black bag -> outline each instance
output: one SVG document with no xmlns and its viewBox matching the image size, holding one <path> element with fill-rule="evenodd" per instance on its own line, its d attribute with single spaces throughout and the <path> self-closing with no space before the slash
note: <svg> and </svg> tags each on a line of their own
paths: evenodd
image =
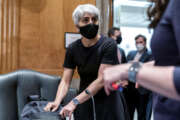
<svg viewBox="0 0 180 120">
<path fill-rule="evenodd" d="M 62 106 L 59 107 L 57 111 L 53 112 L 48 112 L 44 111 L 44 107 L 47 105 L 48 101 L 32 101 L 30 102 L 24 106 L 23 110 L 22 111 L 20 120 L 64 120 L 66 119 L 62 119 L 60 115 L 59 114 L 59 113 L 62 108 Z"/>
</svg>

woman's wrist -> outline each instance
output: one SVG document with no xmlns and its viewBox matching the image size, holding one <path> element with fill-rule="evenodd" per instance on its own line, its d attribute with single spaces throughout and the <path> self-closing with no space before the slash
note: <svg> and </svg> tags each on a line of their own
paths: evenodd
<svg viewBox="0 0 180 120">
<path fill-rule="evenodd" d="M 140 62 L 132 62 L 132 63 L 128 69 L 128 80 L 131 82 L 136 83 L 137 75 L 138 74 L 140 69 L 141 69 L 142 65 L 142 63 Z"/>
<path fill-rule="evenodd" d="M 73 98 L 71 101 L 72 103 L 75 107 L 79 105 L 80 103 L 78 99 L 77 98 Z"/>
<path fill-rule="evenodd" d="M 131 63 L 126 63 L 128 64 L 124 64 L 127 66 L 124 66 L 124 71 L 122 75 L 123 77 L 122 76 L 123 80 L 128 80 L 128 72 L 129 68 L 131 65 Z"/>
<path fill-rule="evenodd" d="M 62 100 L 55 99 L 54 102 L 55 104 L 60 105 L 61 101 Z"/>
</svg>

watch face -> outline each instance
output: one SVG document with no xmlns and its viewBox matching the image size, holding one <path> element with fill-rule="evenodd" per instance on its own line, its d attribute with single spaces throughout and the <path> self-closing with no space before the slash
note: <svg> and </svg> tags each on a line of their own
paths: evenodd
<svg viewBox="0 0 180 120">
<path fill-rule="evenodd" d="M 73 99 L 73 103 L 76 105 L 80 104 L 78 103 L 80 102 L 76 99 Z"/>
<path fill-rule="evenodd" d="M 137 62 L 134 62 L 130 67 L 128 71 L 128 75 L 129 81 L 133 82 L 134 84 L 136 81 L 136 75 L 139 70 L 141 66 L 141 63 Z"/>
</svg>

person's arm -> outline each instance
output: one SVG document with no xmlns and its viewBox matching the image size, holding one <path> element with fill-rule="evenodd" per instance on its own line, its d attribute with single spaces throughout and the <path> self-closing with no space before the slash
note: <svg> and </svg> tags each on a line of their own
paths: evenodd
<svg viewBox="0 0 180 120">
<path fill-rule="evenodd" d="M 152 61 L 151 61 L 144 63 L 144 65 L 148 66 L 152 67 L 150 66 L 154 66 L 155 62 L 154 60 Z M 135 88 L 139 88 L 141 86 L 136 82 Z"/>
<path fill-rule="evenodd" d="M 104 69 L 113 65 L 103 64 L 101 64 L 99 70 L 98 74 L 98 78 L 91 83 L 87 88 L 87 90 L 92 94 L 90 95 L 95 95 L 99 90 L 103 88 L 104 82 L 103 84 L 102 74 Z M 83 92 L 79 94 L 76 98 L 78 99 L 80 103 L 82 103 L 89 99 L 91 97 L 83 91 Z"/>
<path fill-rule="evenodd" d="M 76 65 L 74 61 L 73 45 L 71 44 L 67 49 L 66 51 L 64 63 L 63 65 L 64 69 L 62 78 L 60 84 L 59 84 L 55 100 L 55 102 L 60 103 L 61 103 L 62 99 L 64 98 L 68 91 L 70 84 L 71 83 L 74 72 L 74 70 L 76 67 Z"/>
<path fill-rule="evenodd" d="M 179 28 L 180 24 L 180 15 L 178 11 L 180 11 L 180 7 L 179 4 L 180 6 L 180 1 L 178 0 L 172 2 L 174 2 L 172 9 L 173 7 L 173 11 L 170 13 L 174 13 L 170 15 L 172 16 L 169 16 L 171 20 L 173 31 L 175 36 L 174 40 L 176 40 L 176 44 L 178 49 L 177 54 L 178 52 L 178 59 L 180 56 L 180 36 L 179 31 L 180 33 L 180 26 Z M 174 71 L 174 83 L 175 87 L 179 94 L 180 94 L 180 68 L 178 67 L 176 67 Z"/>
<path fill-rule="evenodd" d="M 110 65 L 101 64 L 98 72 L 98 78 L 91 83 L 87 88 L 87 89 L 90 93 L 91 95 L 95 95 L 103 86 L 102 73 L 104 69 L 105 68 L 109 66 L 112 66 Z M 76 109 L 77 105 L 75 105 L 73 101 L 71 101 L 61 110 L 60 114 L 62 118 L 69 116 L 70 120 L 72 115 L 72 114 L 75 109 Z M 82 92 L 77 96 L 76 97 L 76 98 L 79 102 L 80 104 L 84 102 L 90 98 L 90 95 L 86 94 L 84 90 L 83 92 Z"/>
<path fill-rule="evenodd" d="M 57 110 L 61 102 L 66 95 L 68 91 L 70 83 L 71 82 L 74 71 L 73 69 L 68 68 L 64 68 L 63 76 L 59 85 L 58 88 L 55 100 L 53 102 L 49 102 L 45 107 L 44 110 L 47 111 L 51 111 L 53 112 Z"/>
<path fill-rule="evenodd" d="M 65 68 L 64 69 L 63 76 L 59 85 L 58 88 L 55 100 L 54 101 L 58 103 L 59 105 L 63 99 L 66 95 L 68 91 L 70 84 L 71 83 L 74 71 L 73 69 Z"/>
<path fill-rule="evenodd" d="M 104 41 L 106 42 L 102 44 L 102 48 L 100 53 L 102 54 L 102 57 L 100 66 L 99 66 L 97 79 L 92 82 L 86 89 L 90 92 L 91 95 L 95 95 L 100 89 L 102 89 L 104 84 L 102 83 L 104 82 L 102 78 L 102 74 L 105 68 L 109 67 L 118 63 L 117 52 L 117 46 L 115 42 L 116 41 L 108 40 L 106 41 Z M 82 93 L 80 93 L 77 97 L 76 95 L 76 99 L 74 99 L 63 108 L 60 113 L 62 116 L 63 117 L 67 116 L 71 117 L 73 111 L 76 109 L 77 105 L 77 104 L 72 101 L 77 99 L 80 102 L 78 103 L 82 103 L 84 102 L 90 98 L 90 95 L 86 94 L 84 90 Z"/>
<path fill-rule="evenodd" d="M 151 61 L 144 63 L 144 65 L 149 66 L 154 66 L 155 62 L 154 60 L 152 61 Z"/>
<path fill-rule="evenodd" d="M 140 70 L 138 74 L 137 75 L 137 81 L 140 85 L 153 91 L 161 94 L 168 97 L 175 99 L 180 100 L 180 95 L 177 93 L 174 82 L 174 68 L 173 66 L 169 67 L 157 67 L 143 66 Z"/>
<path fill-rule="evenodd" d="M 179 91 L 179 95 L 175 86 L 175 83 L 174 78 L 179 79 L 175 77 L 178 72 L 180 75 L 180 68 L 178 71 L 174 72 L 175 68 L 174 70 L 175 67 L 171 66 L 166 67 L 152 66 L 150 64 L 144 64 L 140 69 L 136 77 L 137 83 L 144 87 L 149 89 L 155 92 L 174 99 L 180 100 L 180 93 Z M 104 83 L 105 90 L 108 95 L 109 95 L 112 88 L 111 89 L 111 84 L 114 82 L 125 80 L 128 80 L 128 70 L 131 65 L 132 64 L 122 64 L 124 65 L 120 65 L 109 68 L 104 71 L 104 73 L 103 77 L 105 82 Z M 153 64 L 153 62 L 150 63 Z"/>
<path fill-rule="evenodd" d="M 91 95 L 95 95 L 99 90 L 103 88 L 104 82 L 102 78 L 103 72 L 105 68 L 111 67 L 111 66 L 116 64 L 118 63 L 118 59 L 117 52 L 118 51 L 117 46 L 115 42 L 115 41 L 110 40 L 105 43 L 104 44 L 103 48 L 102 49 L 102 54 L 103 54 L 100 66 L 99 67 L 97 79 L 92 82 L 86 89 L 90 92 Z M 91 97 L 83 91 L 83 92 L 79 94 L 76 98 L 77 99 L 78 99 L 80 103 L 82 103 L 89 99 Z"/>
</svg>

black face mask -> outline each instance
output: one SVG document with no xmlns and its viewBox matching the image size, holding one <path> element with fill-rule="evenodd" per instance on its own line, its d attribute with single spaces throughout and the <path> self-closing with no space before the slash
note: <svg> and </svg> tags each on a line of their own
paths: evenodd
<svg viewBox="0 0 180 120">
<path fill-rule="evenodd" d="M 81 35 L 88 39 L 92 39 L 96 37 L 97 33 L 98 33 L 99 25 L 93 24 L 89 24 L 82 27 L 79 27 Z"/>
<path fill-rule="evenodd" d="M 120 34 L 119 37 L 118 35 L 116 40 L 117 44 L 120 44 L 122 40 L 122 38 Z"/>
</svg>

